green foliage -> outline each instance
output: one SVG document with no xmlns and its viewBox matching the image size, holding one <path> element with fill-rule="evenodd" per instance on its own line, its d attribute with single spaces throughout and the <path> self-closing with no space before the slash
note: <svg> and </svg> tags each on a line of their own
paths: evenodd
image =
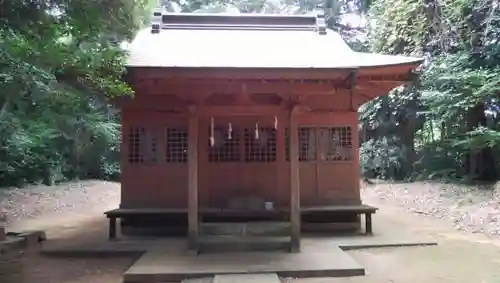
<svg viewBox="0 0 500 283">
<path fill-rule="evenodd" d="M 380 140 L 374 140 L 372 139 L 362 144 L 359 150 L 361 168 L 361 172 L 364 176 L 372 178 L 377 177 L 379 178 L 392 179 L 399 175 L 403 161 L 400 153 L 403 149 L 396 142 L 385 137 Z"/>
<path fill-rule="evenodd" d="M 118 156 L 120 135 L 117 113 L 108 103 L 109 98 L 132 94 L 132 90 L 120 80 L 124 69 L 125 52 L 120 48 L 120 43 L 131 39 L 138 28 L 148 22 L 151 9 L 159 1 L 145 0 L 61 0 L 46 1 L 27 0 L 2 0 L 0 4 L 0 116 L 0 186 L 42 181 L 49 184 L 70 178 L 119 178 Z M 245 13 L 277 13 L 300 14 L 313 11 L 321 1 L 284 0 L 280 1 L 254 0 L 235 1 L 231 0 L 205 0 L 201 1 L 164 1 L 170 11 L 197 12 L 212 12 L 233 11 Z M 328 24 L 338 30 L 351 30 L 348 26 L 340 25 L 340 16 L 347 11 L 361 12 L 366 9 L 371 1 L 361 0 L 353 1 L 331 0 L 325 8 L 328 14 Z M 363 41 L 352 40 L 360 48 L 366 48 Z"/>
<path fill-rule="evenodd" d="M 425 35 L 425 28 L 426 22 L 423 14 L 421 11 L 422 5 L 422 1 L 414 0 L 380 0 L 374 2 L 371 8 L 370 13 L 372 23 L 369 35 L 373 50 L 379 52 L 401 54 L 419 54 Z"/>
<path fill-rule="evenodd" d="M 500 147 L 499 135 L 500 51 L 498 43 L 500 30 L 500 9 L 495 2 L 487 0 L 464 1 L 460 0 L 437 1 L 433 0 L 419 1 L 379 0 L 373 4 L 370 14 L 374 24 L 370 27 L 369 36 L 373 50 L 389 53 L 422 54 L 428 59 L 422 68 L 422 76 L 409 88 L 371 102 L 360 109 L 360 125 L 362 130 L 373 133 L 364 140 L 368 148 L 374 141 L 389 137 L 400 142 L 401 151 L 385 158 L 401 160 L 398 164 L 382 162 L 381 166 L 388 172 L 405 168 L 403 178 L 434 178 L 438 177 L 466 179 L 475 178 L 486 180 L 497 179 L 500 175 L 498 171 Z M 415 117 L 418 122 L 407 124 L 407 117 Z M 362 167 L 372 167 L 372 163 L 364 163 Z"/>
<path fill-rule="evenodd" d="M 362 172 L 367 175 L 393 179 L 432 178 L 448 178 L 469 179 L 473 176 L 483 179 L 498 178 L 500 147 L 499 121 L 500 55 L 500 8 L 496 2 L 489 0 L 336 0 L 324 1 L 282 0 L 278 1 L 256 0 L 205 0 L 201 1 L 164 1 L 170 11 L 201 12 L 281 13 L 301 14 L 313 11 L 318 4 L 325 4 L 328 26 L 340 32 L 355 50 L 370 50 L 383 53 L 425 56 L 426 62 L 421 70 L 422 76 L 406 86 L 394 90 L 388 95 L 367 103 L 360 110 L 359 126 L 362 144 L 360 150 Z M 70 178 L 119 178 L 119 123 L 116 110 L 107 103 L 110 98 L 132 94 L 132 90 L 120 80 L 124 69 L 125 52 L 119 47 L 121 43 L 132 38 L 136 30 L 149 20 L 149 11 L 159 1 L 139 0 L 61 0 L 47 1 L 25 0 L 0 0 L 0 151 L 0 185 L 17 185 L 27 182 L 51 183 Z M 367 32 L 361 27 L 354 27 L 341 20 L 342 16 L 352 12 L 365 15 L 369 24 Z"/>
<path fill-rule="evenodd" d="M 2 91 L 0 95 L 0 185 L 20 185 L 26 182 L 44 182 L 49 184 L 69 178 L 117 178 L 119 173 L 117 165 L 119 126 L 115 112 L 108 104 L 108 98 L 132 94 L 131 88 L 121 81 L 124 65 L 125 52 L 119 47 L 122 41 L 132 38 L 135 31 L 143 22 L 149 4 L 141 0 L 79 1 L 62 0 L 42 2 L 25 0 L 11 1 L 5 0 L 0 2 L 0 87 Z"/>
</svg>

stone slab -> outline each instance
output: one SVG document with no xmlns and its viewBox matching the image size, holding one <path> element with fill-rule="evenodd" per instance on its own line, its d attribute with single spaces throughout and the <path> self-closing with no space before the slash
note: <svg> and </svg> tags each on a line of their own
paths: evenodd
<svg viewBox="0 0 500 283">
<path fill-rule="evenodd" d="M 358 236 L 332 237 L 314 238 L 313 243 L 321 245 L 321 241 L 328 242 L 334 241 L 343 251 L 362 249 L 375 248 L 407 247 L 424 246 L 434 246 L 438 244 L 436 240 L 429 236 L 408 234 L 383 235 L 379 234 L 375 234 L 371 236 L 362 235 Z"/>
<path fill-rule="evenodd" d="M 104 237 L 101 241 L 91 240 L 86 243 L 67 241 L 61 241 L 57 239 L 51 240 L 47 240 L 42 247 L 41 253 L 48 256 L 77 257 L 96 257 L 127 256 L 138 257 L 150 250 L 168 250 L 169 253 L 180 254 L 186 253 L 187 247 L 186 242 L 186 238 L 164 238 L 136 237 L 114 241 L 109 241 Z M 312 236 L 304 235 L 302 241 L 302 246 L 306 248 L 313 247 L 318 250 L 322 250 L 324 245 L 334 245 L 344 250 L 349 250 L 371 248 L 398 247 L 425 246 L 437 245 L 436 240 L 424 235 L 414 235 L 394 234 L 390 235 L 378 234 L 371 236 L 355 236 L 351 235 L 343 236 Z"/>
<path fill-rule="evenodd" d="M 280 279 L 276 273 L 270 273 L 266 274 L 237 274 L 219 275 L 215 275 L 213 283 L 280 283 Z"/>
<path fill-rule="evenodd" d="M 25 248 L 25 244 L 26 242 L 24 238 L 8 236 L 2 241 L 0 241 L 0 255 L 8 253 L 14 251 L 21 250 Z"/>
<path fill-rule="evenodd" d="M 186 279 L 181 281 L 181 283 L 213 283 L 214 278 L 212 277 L 204 277 L 204 278 Z"/>
<path fill-rule="evenodd" d="M 79 242 L 76 244 L 71 241 L 63 241 L 56 239 L 50 239 L 46 241 L 42 247 L 41 252 L 44 256 L 63 257 L 115 257 L 128 256 L 137 258 L 149 250 L 160 249 L 171 254 L 182 254 L 187 252 L 187 242 L 186 238 L 160 238 L 138 237 L 136 238 L 120 239 L 116 241 L 109 241 L 105 238 L 99 241 L 91 239 L 87 242 Z"/>
<path fill-rule="evenodd" d="M 6 238 L 2 241 L 0 241 L 0 254 L 5 253 L 16 250 L 28 250 L 35 249 L 39 248 L 40 243 L 46 239 L 45 233 L 42 231 L 26 231 L 24 232 L 16 233 L 12 232 L 6 233 Z"/>
<path fill-rule="evenodd" d="M 255 252 L 208 254 L 193 255 L 181 254 L 174 255 L 160 250 L 151 250 L 138 259 L 124 274 L 124 283 L 139 283 L 179 281 L 191 278 L 211 277 L 216 275 L 235 274 L 275 273 L 281 277 L 305 278 L 310 277 L 344 277 L 364 275 L 366 271 L 354 259 L 335 245 L 323 245 L 322 250 L 305 248 L 301 253 L 275 252 Z"/>
</svg>

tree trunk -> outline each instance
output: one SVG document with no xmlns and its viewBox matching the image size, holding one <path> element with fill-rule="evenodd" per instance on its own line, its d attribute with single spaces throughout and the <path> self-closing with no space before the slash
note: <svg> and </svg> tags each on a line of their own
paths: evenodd
<svg viewBox="0 0 500 283">
<path fill-rule="evenodd" d="M 465 168 L 466 172 L 473 180 L 490 181 L 496 180 L 495 158 L 490 147 L 485 147 L 478 150 L 471 149 L 466 157 Z M 481 103 L 469 110 L 466 116 L 467 118 L 467 130 L 471 131 L 480 126 L 486 126 L 487 120 L 485 114 L 485 105 Z"/>
<path fill-rule="evenodd" d="M 416 118 L 412 119 L 405 119 L 402 124 L 401 131 L 401 142 L 403 146 L 404 150 L 404 162 L 402 165 L 402 177 L 407 177 L 411 175 L 413 171 L 413 166 L 416 158 L 415 149 L 415 124 Z"/>
</svg>

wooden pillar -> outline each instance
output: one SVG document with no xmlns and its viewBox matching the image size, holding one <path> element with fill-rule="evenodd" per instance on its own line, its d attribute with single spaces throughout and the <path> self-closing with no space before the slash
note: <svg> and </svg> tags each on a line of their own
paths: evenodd
<svg viewBox="0 0 500 283">
<path fill-rule="evenodd" d="M 195 107 L 191 106 L 189 109 L 188 143 L 188 249 L 194 253 L 198 252 L 199 221 L 198 200 L 198 140 L 199 132 L 198 134 L 199 127 L 198 114 Z"/>
<path fill-rule="evenodd" d="M 301 217 L 300 208 L 299 163 L 299 148 L 298 125 L 296 115 L 297 106 L 293 106 L 290 112 L 289 126 L 290 150 L 290 210 L 291 232 L 291 243 L 290 252 L 300 252 Z"/>
<path fill-rule="evenodd" d="M 354 173 L 353 176 L 353 182 L 356 200 L 360 205 L 362 202 L 361 198 L 360 185 L 360 180 L 361 174 L 360 170 L 359 147 L 359 131 L 357 130 L 358 124 L 358 113 L 356 110 L 352 115 L 351 122 L 350 128 L 351 126 L 351 145 L 352 143 L 351 155 L 352 157 L 350 161 L 352 164 L 352 169 Z"/>
</svg>

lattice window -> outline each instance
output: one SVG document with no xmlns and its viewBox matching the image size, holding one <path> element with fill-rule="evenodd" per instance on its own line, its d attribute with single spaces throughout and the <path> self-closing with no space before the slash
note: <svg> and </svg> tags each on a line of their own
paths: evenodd
<svg viewBox="0 0 500 283">
<path fill-rule="evenodd" d="M 185 128 L 166 128 L 166 161 L 172 163 L 182 163 L 187 162 L 188 158 L 188 130 Z"/>
<path fill-rule="evenodd" d="M 312 161 L 316 160 L 317 149 L 317 145 L 316 128 L 308 127 L 298 127 L 299 157 L 299 161 L 303 162 Z M 285 149 L 286 160 L 289 161 L 290 159 L 290 144 L 289 131 L 287 127 L 285 130 L 285 142 L 286 140 Z"/>
<path fill-rule="evenodd" d="M 347 161 L 351 160 L 352 156 L 352 132 L 351 127 L 334 127 L 330 128 L 319 128 L 320 152 L 321 160 L 330 161 Z"/>
<path fill-rule="evenodd" d="M 214 142 L 213 147 L 208 140 L 208 156 L 209 162 L 236 162 L 241 160 L 240 149 L 241 139 L 241 135 L 239 129 L 233 128 L 230 133 L 228 129 L 229 128 L 217 127 L 214 130 Z M 212 135 L 209 128 L 209 131 L 208 136 Z"/>
<path fill-rule="evenodd" d="M 258 138 L 256 138 L 256 129 L 244 129 L 245 153 L 245 162 L 272 162 L 276 161 L 276 130 L 273 128 L 260 128 L 258 131 Z"/>
<path fill-rule="evenodd" d="M 128 134 L 128 162 L 135 164 L 144 162 L 144 158 L 142 149 L 145 139 L 145 127 L 130 127 Z"/>
</svg>

